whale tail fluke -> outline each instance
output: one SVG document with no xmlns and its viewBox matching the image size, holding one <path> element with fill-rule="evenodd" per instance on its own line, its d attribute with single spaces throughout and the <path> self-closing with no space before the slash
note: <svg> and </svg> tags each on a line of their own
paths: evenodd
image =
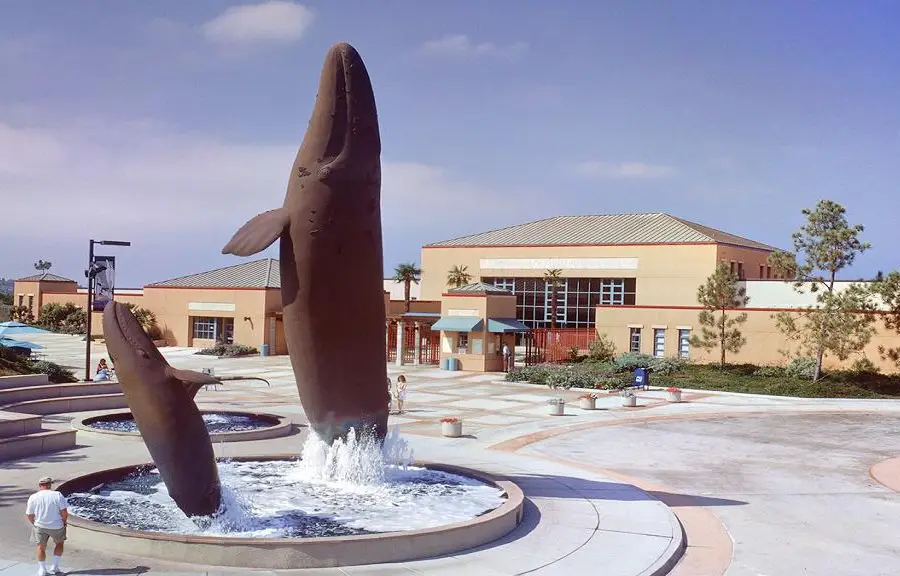
<svg viewBox="0 0 900 576">
<path fill-rule="evenodd" d="M 167 375 L 176 380 L 184 387 L 189 396 L 193 399 L 201 387 L 209 385 L 217 385 L 222 383 L 219 379 L 207 374 L 190 370 L 177 369 L 170 366 L 166 368 Z"/>
<path fill-rule="evenodd" d="M 283 207 L 259 214 L 242 226 L 222 250 L 222 254 L 230 254 L 244 257 L 256 254 L 267 248 L 284 234 L 290 222 L 290 216 L 287 210 Z"/>
</svg>

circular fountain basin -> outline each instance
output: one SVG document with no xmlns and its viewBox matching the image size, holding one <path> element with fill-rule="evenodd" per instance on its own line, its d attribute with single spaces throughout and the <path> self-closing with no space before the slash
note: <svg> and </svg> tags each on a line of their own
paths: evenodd
<svg viewBox="0 0 900 576">
<path fill-rule="evenodd" d="M 230 504 L 219 518 L 188 519 L 174 507 L 151 464 L 103 470 L 62 483 L 58 489 L 69 498 L 69 535 L 82 546 L 172 561 L 236 567 L 274 569 L 346 566 L 415 560 L 463 551 L 501 538 L 516 528 L 522 517 L 524 494 L 516 484 L 472 469 L 432 463 L 416 463 L 407 468 L 392 468 L 387 486 L 369 491 L 356 486 L 300 481 L 291 472 L 301 464 L 294 454 L 220 459 L 223 499 Z M 244 502 L 234 502 L 241 491 Z M 247 486 L 253 487 L 248 499 Z M 241 487 L 233 483 L 240 477 Z"/>
<path fill-rule="evenodd" d="M 201 411 L 210 439 L 213 443 L 249 441 L 282 437 L 290 434 L 293 429 L 291 422 L 272 414 L 223 410 L 207 411 Z M 140 433 L 131 412 L 123 411 L 91 416 L 72 423 L 73 428 L 85 432 L 116 435 L 125 437 L 140 438 Z"/>
</svg>

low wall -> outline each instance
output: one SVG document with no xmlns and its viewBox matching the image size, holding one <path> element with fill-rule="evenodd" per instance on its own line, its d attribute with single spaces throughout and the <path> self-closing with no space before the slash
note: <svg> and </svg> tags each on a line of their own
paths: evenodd
<svg viewBox="0 0 900 576">
<path fill-rule="evenodd" d="M 33 386 L 41 386 L 50 384 L 49 377 L 45 374 L 28 374 L 24 375 L 4 376 L 0 377 L 0 390 Z"/>
</svg>

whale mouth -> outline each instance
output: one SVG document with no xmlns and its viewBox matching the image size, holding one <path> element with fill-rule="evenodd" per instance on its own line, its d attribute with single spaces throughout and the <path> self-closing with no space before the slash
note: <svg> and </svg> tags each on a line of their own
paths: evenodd
<svg viewBox="0 0 900 576">
<path fill-rule="evenodd" d="M 335 161 L 357 159 L 374 152 L 374 158 L 380 154 L 381 147 L 373 89 L 365 64 L 356 49 L 344 42 L 332 47 L 326 56 L 321 75 L 316 102 L 307 133 L 301 150 L 307 149 L 303 155 L 305 162 L 314 161 L 325 167 Z"/>
</svg>

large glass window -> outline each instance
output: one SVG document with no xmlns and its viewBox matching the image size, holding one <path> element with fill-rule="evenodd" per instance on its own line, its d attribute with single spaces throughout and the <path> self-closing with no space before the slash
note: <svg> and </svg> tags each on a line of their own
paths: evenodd
<svg viewBox="0 0 900 576">
<path fill-rule="evenodd" d="M 193 326 L 192 337 L 198 339 L 216 340 L 217 324 L 217 318 L 201 317 L 194 317 L 193 322 Z"/>
<path fill-rule="evenodd" d="M 654 329 L 654 344 L 653 355 L 657 357 L 663 357 L 665 354 L 665 329 Z"/>
<path fill-rule="evenodd" d="M 560 327 L 579 328 L 595 327 L 597 306 L 635 305 L 636 282 L 634 278 L 562 278 L 555 292 L 556 313 L 555 324 Z M 508 278 L 483 277 L 481 281 L 510 291 L 517 296 L 517 318 L 531 328 L 540 328 L 549 327 L 553 318 L 554 292 L 543 278 L 525 277 Z"/>
</svg>

